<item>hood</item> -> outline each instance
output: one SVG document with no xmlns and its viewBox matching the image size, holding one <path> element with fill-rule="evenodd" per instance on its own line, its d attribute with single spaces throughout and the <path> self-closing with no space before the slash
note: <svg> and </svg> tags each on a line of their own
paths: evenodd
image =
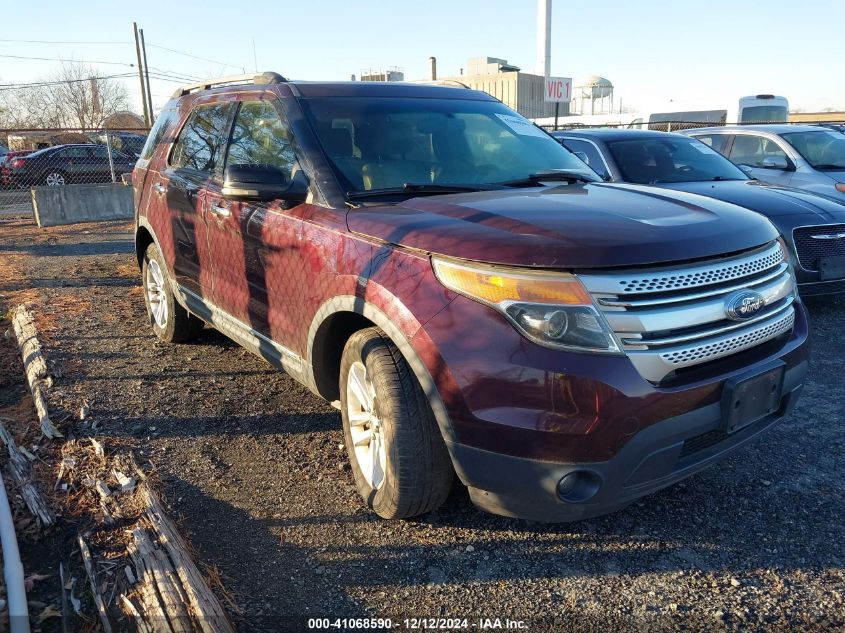
<svg viewBox="0 0 845 633">
<path fill-rule="evenodd" d="M 693 182 L 660 184 L 662 188 L 708 196 L 753 210 L 769 217 L 793 215 L 805 215 L 813 217 L 813 221 L 830 222 L 845 222 L 845 200 L 841 201 L 837 198 L 799 189 L 769 184 L 754 180 L 747 181 Z"/>
<path fill-rule="evenodd" d="M 776 238 L 778 234 L 772 225 L 759 215 L 729 204 L 695 195 L 627 184 L 594 183 L 411 198 L 398 205 L 360 207 L 348 211 L 347 220 L 351 231 L 391 243 L 446 256 L 506 265 L 569 268 L 588 268 L 653 264 L 710 257 L 755 247 Z"/>
</svg>

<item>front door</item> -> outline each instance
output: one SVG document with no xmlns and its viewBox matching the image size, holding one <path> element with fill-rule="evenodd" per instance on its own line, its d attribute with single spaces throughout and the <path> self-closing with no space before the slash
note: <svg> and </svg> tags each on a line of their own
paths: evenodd
<svg viewBox="0 0 845 633">
<path fill-rule="evenodd" d="M 794 165 L 784 150 L 773 139 L 753 134 L 737 134 L 729 151 L 729 157 L 731 161 L 738 165 L 749 169 L 748 173 L 753 177 L 762 181 L 782 185 L 788 185 L 794 173 Z"/>
<path fill-rule="evenodd" d="M 254 331 L 286 347 L 290 347 L 294 340 L 295 324 L 285 304 L 291 294 L 290 286 L 302 278 L 299 268 L 301 264 L 300 245 L 301 223 L 293 209 L 287 209 L 283 201 L 261 202 L 243 202 L 224 199 L 219 188 L 208 187 L 206 202 L 209 236 L 214 272 L 214 304 Z M 271 100 L 241 101 L 236 114 L 224 165 L 243 164 L 271 164 L 281 169 L 290 181 L 296 162 L 287 127 Z"/>
</svg>

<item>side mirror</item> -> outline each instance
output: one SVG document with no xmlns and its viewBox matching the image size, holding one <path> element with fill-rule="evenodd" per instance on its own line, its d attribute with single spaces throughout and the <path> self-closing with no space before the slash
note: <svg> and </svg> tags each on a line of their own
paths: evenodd
<svg viewBox="0 0 845 633">
<path fill-rule="evenodd" d="M 739 169 L 744 172 L 747 176 L 752 177 L 752 167 L 746 164 L 742 164 L 738 165 Z"/>
<path fill-rule="evenodd" d="M 588 155 L 585 152 L 581 151 L 576 151 L 574 152 L 573 152 L 576 157 L 586 164 L 589 165 L 590 163 Z"/>
<path fill-rule="evenodd" d="M 762 159 L 759 166 L 764 168 L 784 170 L 789 170 L 789 162 L 785 157 L 776 155 L 774 156 L 767 156 Z"/>
<path fill-rule="evenodd" d="M 291 181 L 283 171 L 274 165 L 266 164 L 233 164 L 225 168 L 224 175 L 224 181 L 221 194 L 227 199 L 240 200 L 262 200 L 266 201 L 280 199 L 288 201 L 303 201 L 306 196 L 307 187 L 297 186 L 295 181 Z"/>
</svg>

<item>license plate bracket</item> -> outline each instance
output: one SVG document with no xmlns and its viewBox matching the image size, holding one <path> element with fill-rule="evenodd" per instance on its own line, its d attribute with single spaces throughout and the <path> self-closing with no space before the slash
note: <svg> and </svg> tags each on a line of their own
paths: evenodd
<svg viewBox="0 0 845 633">
<path fill-rule="evenodd" d="M 845 256 L 834 256 L 832 257 L 823 257 L 819 258 L 819 267 L 820 279 L 823 281 L 841 279 L 845 278 Z"/>
<path fill-rule="evenodd" d="M 779 409 L 782 395 L 784 372 L 784 367 L 781 365 L 751 377 L 738 380 L 725 386 L 722 401 L 726 433 L 733 433 L 765 417 L 774 413 Z"/>
</svg>

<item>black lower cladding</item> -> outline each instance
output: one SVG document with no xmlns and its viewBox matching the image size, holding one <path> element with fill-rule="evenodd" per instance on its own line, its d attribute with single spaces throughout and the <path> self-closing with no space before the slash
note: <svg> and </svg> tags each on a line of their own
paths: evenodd
<svg viewBox="0 0 845 633">
<path fill-rule="evenodd" d="M 582 463 L 555 463 L 496 453 L 453 442 L 447 443 L 460 479 L 468 486 L 473 502 L 483 509 L 497 514 L 541 521 L 574 521 L 601 515 L 623 508 L 638 498 L 661 489 L 711 466 L 777 423 L 791 411 L 799 396 L 808 364 L 803 362 L 784 372 L 782 393 L 777 410 L 732 432 L 727 433 L 723 403 L 717 402 L 649 426 L 632 437 L 612 459 L 604 462 Z M 563 502 L 557 495 L 557 483 L 568 473 L 586 471 L 597 475 L 602 482 L 594 496 L 580 503 Z"/>
</svg>

